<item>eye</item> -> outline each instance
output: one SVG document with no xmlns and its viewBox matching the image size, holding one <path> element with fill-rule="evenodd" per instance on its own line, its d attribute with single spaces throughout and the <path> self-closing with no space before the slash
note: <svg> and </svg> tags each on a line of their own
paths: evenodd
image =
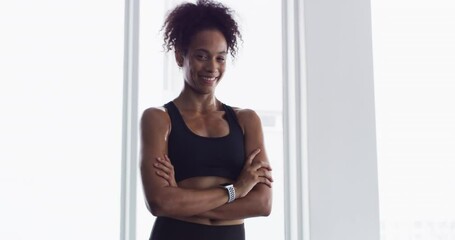
<svg viewBox="0 0 455 240">
<path fill-rule="evenodd" d="M 220 57 L 216 59 L 218 60 L 217 61 L 221 62 L 225 62 L 225 58 L 224 57 Z"/>
<path fill-rule="evenodd" d="M 196 54 L 197 59 L 202 60 L 207 60 L 208 59 L 207 55 L 201 54 Z"/>
</svg>

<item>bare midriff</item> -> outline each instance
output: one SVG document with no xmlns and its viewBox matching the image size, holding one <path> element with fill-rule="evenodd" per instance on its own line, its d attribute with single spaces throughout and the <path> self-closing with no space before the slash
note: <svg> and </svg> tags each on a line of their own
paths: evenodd
<svg viewBox="0 0 455 240">
<path fill-rule="evenodd" d="M 216 187 L 224 183 L 230 183 L 233 181 L 226 178 L 219 177 L 213 176 L 206 176 L 202 177 L 194 177 L 182 180 L 177 185 L 182 188 L 197 189 L 206 189 Z M 207 225 L 234 225 L 241 224 L 245 221 L 243 219 L 231 220 L 220 220 L 201 217 L 193 216 L 195 217 L 176 218 L 183 221 Z"/>
</svg>

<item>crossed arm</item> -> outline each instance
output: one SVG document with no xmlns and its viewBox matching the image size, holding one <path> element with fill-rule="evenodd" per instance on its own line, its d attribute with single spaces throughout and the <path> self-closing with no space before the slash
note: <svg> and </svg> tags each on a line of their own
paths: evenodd
<svg viewBox="0 0 455 240">
<path fill-rule="evenodd" d="M 260 216 L 268 216 L 271 211 L 272 198 L 271 193 L 271 182 L 261 184 L 257 184 L 250 190 L 246 196 L 240 198 L 229 204 L 225 204 L 219 207 L 197 215 L 195 216 L 217 220 L 230 220 L 241 219 Z M 166 180 L 171 187 L 178 187 L 177 182 L 176 184 L 174 169 L 169 159 L 166 155 L 164 159 L 158 158 L 158 163 L 153 166 L 157 169 L 156 174 Z M 256 150 L 248 157 L 246 162 L 251 161 L 259 154 L 260 150 Z"/>
<path fill-rule="evenodd" d="M 176 184 L 172 165 L 167 157 L 167 139 L 170 129 L 170 120 L 166 112 L 159 109 L 149 109 L 144 112 L 141 122 L 142 149 L 141 172 L 145 196 L 149 210 L 156 216 L 185 217 L 196 216 L 219 220 L 241 219 L 258 216 L 266 216 L 270 214 L 272 197 L 271 185 L 272 179 L 270 172 L 271 168 L 268 162 L 264 148 L 262 130 L 258 116 L 251 110 L 241 110 L 237 116 L 245 132 L 245 148 L 249 154 L 246 158 L 245 165 L 238 179 L 234 184 L 237 194 L 236 199 L 233 203 L 227 204 L 227 195 L 225 190 L 217 187 L 202 190 L 196 189 L 179 188 Z"/>
</svg>

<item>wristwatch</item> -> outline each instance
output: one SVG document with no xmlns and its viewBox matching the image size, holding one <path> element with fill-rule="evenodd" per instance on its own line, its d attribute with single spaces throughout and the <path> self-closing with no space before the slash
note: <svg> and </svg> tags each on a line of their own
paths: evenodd
<svg viewBox="0 0 455 240">
<path fill-rule="evenodd" d="M 233 202 L 236 198 L 235 189 L 233 185 L 234 184 L 228 183 L 224 183 L 226 184 L 222 184 L 219 186 L 227 190 L 228 194 L 228 202 L 226 203 L 230 203 Z"/>
</svg>

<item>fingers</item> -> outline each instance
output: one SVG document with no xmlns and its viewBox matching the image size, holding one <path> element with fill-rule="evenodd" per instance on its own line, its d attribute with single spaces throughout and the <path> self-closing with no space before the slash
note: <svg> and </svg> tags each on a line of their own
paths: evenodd
<svg viewBox="0 0 455 240">
<path fill-rule="evenodd" d="M 156 158 L 158 162 L 154 164 L 154 167 L 164 172 L 169 175 L 173 174 L 174 171 L 173 166 L 170 162 L 170 160 L 165 155 L 165 159 L 159 158 L 161 157 Z"/>
<path fill-rule="evenodd" d="M 258 176 L 266 179 L 270 182 L 273 182 L 273 178 L 271 172 L 266 169 L 259 169 L 258 172 Z"/>
<path fill-rule="evenodd" d="M 165 173 L 166 175 L 170 175 L 171 173 L 170 169 L 168 168 L 164 165 L 160 163 L 155 163 L 154 166 L 157 170 L 158 171 Z"/>
<path fill-rule="evenodd" d="M 157 170 L 156 173 L 157 175 L 163 178 L 167 181 L 169 181 L 167 182 L 171 181 L 171 179 L 170 175 L 162 171 Z"/>
<path fill-rule="evenodd" d="M 260 168 L 265 168 L 271 171 L 272 169 L 270 165 L 267 161 L 261 161 L 257 160 L 255 161 L 256 156 L 261 152 L 261 149 L 259 148 L 255 150 L 254 150 L 248 157 L 246 161 L 248 165 L 252 166 L 254 170 L 256 170 Z M 254 161 L 254 163 L 252 162 Z"/>
<path fill-rule="evenodd" d="M 172 165 L 170 160 L 168 156 L 166 155 L 164 155 L 164 159 L 163 159 L 159 157 L 156 159 L 159 161 L 163 164 L 170 169 L 173 169 L 173 165 Z"/>
<path fill-rule="evenodd" d="M 164 160 L 167 161 L 172 167 L 171 162 L 167 154 L 164 155 Z"/>
<path fill-rule="evenodd" d="M 257 149 L 250 154 L 247 159 L 247 163 L 250 164 L 251 164 L 254 159 L 261 151 L 261 149 L 257 148 L 259 149 Z"/>
<path fill-rule="evenodd" d="M 249 154 L 246 159 L 244 167 L 242 171 L 235 184 L 239 190 L 240 197 L 246 196 L 249 192 L 255 185 L 259 183 L 263 183 L 270 187 L 271 187 L 273 180 L 271 173 L 272 168 L 266 159 L 256 158 L 261 151 L 261 149 L 259 148 Z"/>
<path fill-rule="evenodd" d="M 263 161 L 255 161 L 251 166 L 253 170 L 259 170 L 261 168 L 268 169 L 266 170 L 271 171 L 272 169 L 270 165 L 267 161 L 261 160 Z"/>
<path fill-rule="evenodd" d="M 259 179 L 259 183 L 262 183 L 266 185 L 270 188 L 272 188 L 272 183 L 269 179 L 264 177 L 260 177 Z"/>
<path fill-rule="evenodd" d="M 153 165 L 156 169 L 156 174 L 160 177 L 161 177 L 168 182 L 169 186 L 174 187 L 178 187 L 178 184 L 176 183 L 175 176 L 174 168 L 168 156 L 164 154 L 164 157 L 158 157 L 157 156 L 156 161 Z"/>
<path fill-rule="evenodd" d="M 161 177 L 168 181 L 170 183 L 172 183 L 174 179 L 174 172 L 173 167 L 169 160 L 168 159 L 163 159 L 159 157 L 155 159 L 158 161 L 155 164 L 154 162 L 154 166 L 157 170 L 156 169 L 156 174 Z"/>
<path fill-rule="evenodd" d="M 266 185 L 270 188 L 272 187 L 273 179 L 271 172 L 265 168 L 260 168 L 260 169 L 256 171 L 257 181 L 257 183 L 262 183 Z"/>
</svg>

